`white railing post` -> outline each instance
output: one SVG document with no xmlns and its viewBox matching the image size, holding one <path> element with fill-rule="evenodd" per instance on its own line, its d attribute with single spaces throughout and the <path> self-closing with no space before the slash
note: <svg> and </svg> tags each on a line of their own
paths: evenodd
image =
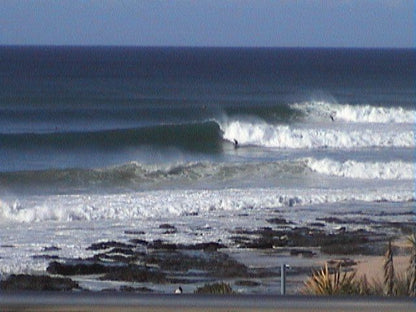
<svg viewBox="0 0 416 312">
<path fill-rule="evenodd" d="M 286 270 L 287 266 L 286 264 L 282 264 L 281 267 L 281 295 L 285 295 L 286 293 Z"/>
</svg>

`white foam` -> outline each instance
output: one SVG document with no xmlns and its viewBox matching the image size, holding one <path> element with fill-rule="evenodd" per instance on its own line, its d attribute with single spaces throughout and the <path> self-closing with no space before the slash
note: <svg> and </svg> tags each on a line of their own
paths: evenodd
<svg viewBox="0 0 416 312">
<path fill-rule="evenodd" d="M 263 122 L 256 122 L 232 120 L 221 124 L 224 139 L 231 141 L 237 140 L 239 144 L 291 149 L 329 148 L 349 149 L 354 148 L 379 147 L 400 147 L 413 148 L 415 144 L 414 134 L 412 126 L 398 127 L 385 126 L 376 128 L 363 126 L 357 127 L 350 127 L 346 125 L 338 127 L 323 127 L 323 124 L 295 125 L 290 126 L 284 125 L 274 125 Z"/>
<path fill-rule="evenodd" d="M 404 223 L 412 216 L 400 214 L 401 208 L 408 212 L 414 203 L 407 203 L 415 200 L 413 188 L 407 182 L 393 188 L 389 187 L 361 189 L 330 189 L 312 188 L 308 190 L 271 188 L 241 189 L 228 189 L 212 191 L 157 191 L 108 195 L 92 194 L 61 196 L 36 196 L 24 197 L 17 203 L 0 201 L 0 236 L 6 238 L 0 247 L 0 281 L 3 275 L 23 273 L 35 274 L 45 272 L 50 260 L 42 255 L 57 255 L 60 259 L 73 258 L 90 258 L 95 252 L 86 249 L 94 242 L 115 240 L 128 242 L 131 236 L 125 234 L 127 230 L 139 230 L 146 233 L 139 237 L 147 241 L 158 239 L 187 244 L 191 243 L 220 241 L 229 246 L 233 246 L 230 230 L 241 228 L 254 230 L 269 225 L 266 220 L 276 215 L 276 208 L 289 220 L 295 220 L 299 226 L 306 225 L 319 217 L 330 216 L 336 211 L 351 213 L 353 218 L 356 211 L 366 211 L 371 218 L 392 218 L 388 216 L 376 217 L 373 209 L 399 213 L 393 219 Z M 179 232 L 172 235 L 164 235 L 158 225 L 167 222 L 175 225 Z M 45 247 L 58 247 L 53 252 L 46 251 Z"/>
<path fill-rule="evenodd" d="M 318 173 L 334 176 L 358 179 L 370 179 L 393 180 L 415 180 L 415 164 L 401 161 L 383 162 L 359 162 L 351 160 L 340 162 L 332 160 L 327 158 L 318 160 L 313 158 L 307 158 L 306 161 L 307 166 L 312 170 Z"/>
<path fill-rule="evenodd" d="M 306 190 L 267 188 L 208 190 L 204 191 L 192 190 L 156 191 L 106 195 L 97 194 L 39 196 L 22 199 L 18 205 L 0 202 L 0 219 L 4 222 L 32 222 L 55 221 L 67 222 L 84 220 L 88 221 L 95 220 L 127 220 L 153 217 L 157 218 L 165 216 L 178 216 L 191 213 L 206 213 L 212 211 L 237 211 L 247 209 L 261 209 L 277 207 L 311 205 L 317 205 L 325 203 L 335 203 L 343 201 L 405 201 L 414 200 L 414 190 L 400 187 L 396 188 L 380 187 L 375 190 L 370 189 L 363 192 L 362 188 L 342 190 L 310 189 Z"/>
<path fill-rule="evenodd" d="M 334 121 L 340 121 L 356 123 L 414 123 L 416 120 L 416 110 L 408 110 L 401 107 L 381 107 L 366 105 L 358 105 L 338 104 L 321 101 L 312 101 L 314 102 L 309 102 L 293 104 L 292 107 L 305 113 L 309 117 L 317 119 L 331 120 L 331 115 Z"/>
</svg>

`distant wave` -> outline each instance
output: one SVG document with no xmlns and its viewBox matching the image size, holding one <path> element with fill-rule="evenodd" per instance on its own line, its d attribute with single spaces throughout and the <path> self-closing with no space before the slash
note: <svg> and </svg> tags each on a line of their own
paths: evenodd
<svg viewBox="0 0 416 312">
<path fill-rule="evenodd" d="M 326 158 L 318 159 L 310 157 L 297 159 L 267 162 L 199 162 L 177 163 L 162 165 L 141 164 L 136 162 L 132 162 L 116 166 L 97 169 L 57 169 L 26 171 L 6 172 L 0 173 L 0 187 L 4 193 L 24 190 L 29 193 L 33 192 L 47 194 L 69 194 L 107 191 L 111 193 L 142 190 L 169 189 L 182 189 L 192 186 L 198 188 L 202 186 L 209 189 L 227 187 L 250 187 L 254 185 L 273 186 L 274 182 L 280 179 L 306 177 L 309 171 L 324 175 L 357 179 L 388 180 L 411 180 L 415 178 L 414 164 L 400 161 L 386 162 L 361 162 L 350 160 L 342 162 Z"/>
<path fill-rule="evenodd" d="M 302 174 L 305 168 L 304 161 L 293 161 L 249 163 L 228 162 L 224 163 L 206 162 L 175 163 L 163 165 L 148 165 L 132 162 L 116 166 L 98 169 L 57 169 L 26 171 L 8 172 L 0 173 L 0 187 L 3 191 L 16 189 L 35 190 L 42 189 L 43 193 L 73 193 L 86 191 L 107 190 L 113 192 L 130 190 L 163 188 L 164 184 L 170 188 L 191 185 L 197 182 L 206 182 L 213 186 L 236 180 L 240 186 L 245 181 L 251 181 L 256 176 L 264 178 L 270 176 L 291 175 Z"/>
<path fill-rule="evenodd" d="M 359 179 L 370 179 L 393 180 L 415 180 L 415 163 L 407 163 L 402 161 L 382 162 L 359 162 L 350 160 L 343 162 L 335 161 L 327 158 L 318 160 L 313 158 L 308 158 L 306 161 L 307 166 L 312 170 L 318 173 L 335 176 Z"/>
<path fill-rule="evenodd" d="M 414 123 L 416 120 L 416 111 L 405 109 L 401 107 L 387 107 L 364 105 L 359 105 L 337 104 L 321 101 L 312 101 L 310 102 L 299 103 L 291 105 L 291 108 L 296 109 L 304 113 L 308 118 L 328 121 L 331 120 L 341 121 L 355 123 Z"/>
<path fill-rule="evenodd" d="M 120 129 L 96 131 L 90 131 L 35 133 L 0 134 L 0 141 L 1 147 L 6 147 L 16 149 L 21 149 L 23 153 L 26 149 L 37 148 L 35 149 L 50 148 L 59 149 L 63 151 L 77 149 L 119 150 L 124 148 L 148 145 L 166 147 L 174 147 L 197 152 L 215 153 L 219 151 L 222 141 L 219 125 L 211 120 L 197 123 L 170 124 L 136 128 Z"/>
</svg>

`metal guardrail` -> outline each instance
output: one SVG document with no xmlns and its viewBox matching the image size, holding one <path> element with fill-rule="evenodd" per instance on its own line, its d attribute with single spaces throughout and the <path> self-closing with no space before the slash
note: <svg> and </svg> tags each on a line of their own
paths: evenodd
<svg viewBox="0 0 416 312">
<path fill-rule="evenodd" d="M 59 312 L 68 311 L 90 312 L 101 311 L 198 311 L 291 311 L 358 311 L 362 312 L 371 311 L 383 312 L 388 311 L 416 311 L 416 306 L 414 300 L 407 298 L 361 297 L 286 296 L 266 295 L 205 295 L 183 294 L 179 295 L 141 294 L 113 292 L 17 292 L 13 293 L 1 292 L 0 297 L 0 311 L 55 311 Z"/>
</svg>

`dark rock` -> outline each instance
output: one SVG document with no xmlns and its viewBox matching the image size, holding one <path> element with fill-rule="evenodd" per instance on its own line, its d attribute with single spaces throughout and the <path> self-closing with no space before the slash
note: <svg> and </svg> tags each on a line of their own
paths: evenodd
<svg viewBox="0 0 416 312">
<path fill-rule="evenodd" d="M 207 243 L 200 243 L 192 245 L 185 245 L 180 249 L 191 250 L 196 250 L 213 251 L 217 251 L 217 250 L 222 248 L 226 248 L 226 246 L 222 244 L 214 242 L 209 242 Z"/>
<path fill-rule="evenodd" d="M 148 244 L 148 249 L 163 250 L 172 250 L 170 251 L 179 250 L 198 250 L 211 251 L 215 251 L 221 248 L 226 248 L 226 246 L 222 244 L 215 242 L 200 243 L 187 245 L 182 244 L 168 243 L 161 240 L 156 240 Z"/>
<path fill-rule="evenodd" d="M 125 286 L 121 286 L 119 290 L 123 292 L 135 292 L 146 293 L 153 292 L 153 290 L 149 288 L 145 287 L 135 287 Z"/>
<path fill-rule="evenodd" d="M 56 260 L 60 258 L 56 255 L 33 255 L 32 258 L 35 259 L 39 259 L 52 260 Z"/>
<path fill-rule="evenodd" d="M 107 254 L 118 254 L 129 255 L 133 255 L 134 253 L 134 251 L 130 248 L 118 247 L 114 247 L 116 248 L 112 248 L 109 252 L 108 250 Z"/>
<path fill-rule="evenodd" d="M 339 233 L 345 233 L 346 231 L 346 227 L 340 227 L 336 229 L 336 232 Z"/>
<path fill-rule="evenodd" d="M 176 229 L 176 227 L 172 225 L 168 224 L 161 224 L 160 226 L 159 224 L 159 229 Z"/>
<path fill-rule="evenodd" d="M 252 238 L 244 236 L 233 236 L 229 238 L 235 242 L 235 244 L 236 244 L 241 247 L 242 246 L 246 246 L 252 239 Z"/>
<path fill-rule="evenodd" d="M 350 223 L 346 220 L 343 220 L 339 218 L 333 217 L 325 217 L 323 218 L 318 218 L 315 220 L 322 221 L 323 221 L 327 223 L 344 224 Z"/>
<path fill-rule="evenodd" d="M 182 215 L 187 216 L 198 216 L 199 215 L 198 212 L 186 212 Z"/>
<path fill-rule="evenodd" d="M 267 223 L 268 222 L 272 224 L 283 225 L 293 224 L 293 222 L 289 222 L 285 219 L 284 218 L 280 218 L 276 217 L 278 218 L 267 219 Z"/>
<path fill-rule="evenodd" d="M 243 264 L 231 258 L 230 258 L 222 260 L 216 263 L 217 268 L 213 270 L 211 268 L 211 272 L 212 272 L 214 276 L 221 277 L 231 278 L 232 277 L 245 277 L 249 275 L 248 272 L 247 267 Z"/>
<path fill-rule="evenodd" d="M 21 274 L 19 275 L 13 275 L 9 276 L 6 280 L 0 282 L 0 287 L 2 290 L 13 291 L 21 290 L 40 291 L 68 291 L 79 288 L 79 284 L 75 282 L 68 278 L 61 278 L 46 276 L 41 276 L 25 275 Z"/>
<path fill-rule="evenodd" d="M 149 244 L 150 243 L 142 239 L 132 239 L 129 241 L 133 244 L 138 245 L 148 246 Z"/>
<path fill-rule="evenodd" d="M 305 227 L 292 228 L 273 230 L 269 228 L 261 228 L 257 230 L 245 231 L 237 228 L 236 233 L 248 233 L 256 237 L 244 236 L 232 236 L 234 242 L 242 248 L 267 249 L 277 247 L 321 247 L 321 251 L 328 254 L 345 254 L 349 253 L 356 254 L 374 254 L 373 246 L 369 242 L 385 241 L 386 237 L 380 237 L 375 233 L 362 229 L 354 231 L 347 231 L 345 227 L 332 233 L 322 229 Z"/>
<path fill-rule="evenodd" d="M 156 240 L 154 241 L 148 245 L 148 248 L 156 249 L 171 250 L 175 250 L 178 248 L 176 244 L 171 243 L 167 243 L 161 240 Z"/>
<path fill-rule="evenodd" d="M 122 254 L 102 253 L 103 254 L 94 255 L 92 259 L 92 261 L 97 262 L 97 263 L 104 262 L 108 264 L 109 262 L 116 263 L 120 263 L 124 264 L 131 263 L 137 257 Z"/>
<path fill-rule="evenodd" d="M 161 224 L 160 226 L 159 224 L 159 229 L 163 229 L 167 230 L 162 234 L 173 234 L 177 233 L 177 230 L 175 226 L 168 224 Z"/>
<path fill-rule="evenodd" d="M 93 262 L 84 261 L 77 263 L 64 263 L 53 261 L 48 265 L 47 272 L 51 274 L 56 274 L 65 276 L 82 275 L 102 274 L 108 272 L 109 267 L 99 263 Z"/>
<path fill-rule="evenodd" d="M 167 277 L 167 282 L 170 284 L 184 285 L 189 284 L 200 284 L 205 282 L 209 279 L 210 280 L 212 280 L 212 278 L 206 276 L 205 272 L 199 272 L 193 271 L 195 272 L 187 272 L 180 277 Z"/>
<path fill-rule="evenodd" d="M 387 211 L 382 211 L 378 213 L 374 214 L 377 216 L 403 216 L 407 215 L 416 216 L 415 212 L 412 210 L 408 210 L 410 211 L 399 212 L 393 211 L 395 212 Z"/>
<path fill-rule="evenodd" d="M 107 273 L 100 278 L 100 280 L 126 281 L 129 282 L 148 282 L 157 283 L 161 284 L 166 282 L 165 274 L 155 269 L 150 269 L 145 267 L 134 265 L 129 265 L 127 266 L 122 266 L 114 267 Z"/>
<path fill-rule="evenodd" d="M 287 241 L 285 235 L 286 231 L 275 231 L 268 227 L 260 229 L 256 231 L 250 231 L 250 234 L 255 234 L 258 236 L 248 241 L 239 239 L 235 242 L 238 243 L 240 247 L 245 248 L 264 249 L 268 249 L 272 248 L 276 246 L 283 246 L 287 245 Z M 245 233 L 240 231 L 237 233 Z"/>
<path fill-rule="evenodd" d="M 143 235 L 146 233 L 143 231 L 137 231 L 131 230 L 127 230 L 123 232 L 128 235 Z"/>
<path fill-rule="evenodd" d="M 211 251 L 207 252 L 202 250 L 176 250 L 172 251 L 162 250 L 155 250 L 147 255 L 144 261 L 147 265 L 157 266 L 162 270 L 166 272 L 182 272 L 199 271 L 208 276 L 233 277 L 244 277 L 248 276 L 248 271 L 247 267 L 232 258 L 226 254 L 216 251 Z"/>
<path fill-rule="evenodd" d="M 312 222 L 314 223 L 309 223 L 308 226 L 315 227 L 323 227 L 327 226 L 323 223 L 317 222 Z"/>
<path fill-rule="evenodd" d="M 131 248 L 135 246 L 132 246 L 132 245 L 114 241 L 107 241 L 109 242 L 105 242 L 97 243 L 93 244 L 86 249 L 88 250 L 103 250 L 111 248 Z"/>
<path fill-rule="evenodd" d="M 164 232 L 163 233 L 164 235 L 175 234 L 177 233 L 177 230 L 175 229 L 169 229 Z"/>
<path fill-rule="evenodd" d="M 106 262 L 114 262 L 129 263 L 136 260 L 139 255 L 144 254 L 134 250 L 133 248 L 128 248 L 116 247 L 109 250 L 104 252 L 105 253 L 95 254 L 90 260 L 90 262 L 97 263 L 105 261 Z"/>
<path fill-rule="evenodd" d="M 127 282 L 144 282 L 165 283 L 165 274 L 159 270 L 146 268 L 147 267 L 133 264 L 118 263 L 112 264 L 105 264 L 97 262 L 93 262 L 86 260 L 80 260 L 76 262 L 68 263 L 52 262 L 46 270 L 51 274 L 57 274 L 66 276 L 81 275 L 103 274 L 100 278 L 102 280 L 129 281 Z"/>
<path fill-rule="evenodd" d="M 62 249 L 60 248 L 55 246 L 52 246 L 48 247 L 44 247 L 42 250 L 42 251 L 47 252 L 54 251 L 58 251 Z"/>
<path fill-rule="evenodd" d="M 367 252 L 367 247 L 362 245 L 350 244 L 340 244 L 342 245 L 335 244 L 331 245 L 322 246 L 321 248 L 321 252 L 330 255 L 339 255 L 358 254 L 366 254 Z"/>
<path fill-rule="evenodd" d="M 259 230 L 249 230 L 244 228 L 238 227 L 231 231 L 232 234 L 243 235 L 253 235 L 258 234 Z"/>
</svg>

